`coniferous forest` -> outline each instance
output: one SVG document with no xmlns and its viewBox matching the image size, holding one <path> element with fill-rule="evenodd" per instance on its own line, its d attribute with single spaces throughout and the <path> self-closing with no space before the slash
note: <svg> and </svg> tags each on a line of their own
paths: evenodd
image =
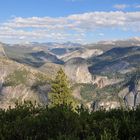
<svg viewBox="0 0 140 140">
<path fill-rule="evenodd" d="M 38 107 L 29 102 L 19 105 L 17 104 L 15 108 L 6 110 L 0 110 L 0 139 L 3 140 L 120 140 L 118 139 L 125 140 L 136 140 L 140 139 L 140 107 L 134 110 L 130 110 L 116 109 L 108 111 L 102 110 L 94 112 L 90 112 L 82 106 L 74 110 L 69 106 L 65 105 L 61 105 L 50 108 L 48 106 L 44 107 Z"/>
</svg>

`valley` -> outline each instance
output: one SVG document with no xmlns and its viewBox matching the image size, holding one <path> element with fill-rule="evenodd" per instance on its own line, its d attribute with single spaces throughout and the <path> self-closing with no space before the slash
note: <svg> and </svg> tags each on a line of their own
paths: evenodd
<svg viewBox="0 0 140 140">
<path fill-rule="evenodd" d="M 97 110 L 102 107 L 107 109 L 111 108 L 128 107 L 133 108 L 140 104 L 140 39 L 136 38 L 132 38 L 127 40 L 121 40 L 109 42 L 99 42 L 95 44 L 91 44 L 83 45 L 77 43 L 73 43 L 69 42 L 61 44 L 62 43 L 39 43 L 35 42 L 27 44 L 13 44 L 15 45 L 0 43 L 0 108 L 8 108 L 9 106 L 13 107 L 16 101 L 24 102 L 24 100 L 30 100 L 38 103 L 42 105 L 45 105 L 49 103 L 48 96 L 50 89 L 50 82 L 55 76 L 58 70 L 61 68 L 64 70 L 70 82 L 73 93 L 72 94 L 76 100 L 91 109 L 91 108 Z"/>
</svg>

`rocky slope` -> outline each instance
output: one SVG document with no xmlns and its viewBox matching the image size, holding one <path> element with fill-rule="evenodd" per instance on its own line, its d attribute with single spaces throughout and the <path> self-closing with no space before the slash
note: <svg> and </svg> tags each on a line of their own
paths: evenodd
<svg viewBox="0 0 140 140">
<path fill-rule="evenodd" d="M 104 52 L 102 50 L 98 49 L 90 49 L 82 48 L 78 50 L 76 50 L 76 51 L 65 54 L 60 57 L 58 57 L 64 61 L 68 61 L 68 60 L 73 58 L 80 57 L 85 59 L 89 58 L 93 56 L 97 56 L 102 54 Z"/>
<path fill-rule="evenodd" d="M 18 101 L 30 100 L 34 102 L 35 101 L 40 104 L 47 104 L 47 92 L 50 88 L 49 89 L 47 85 L 48 78 L 47 76 L 40 72 L 31 68 L 15 62 L 11 60 L 3 58 L 1 58 L 0 61 L 0 108 L 6 108 L 9 106 L 14 106 L 15 102 Z"/>
<path fill-rule="evenodd" d="M 136 68 L 139 67 L 140 61 L 140 47 L 133 46 L 133 47 L 122 48 L 118 47 L 112 49 L 104 53 L 103 54 L 96 57 L 92 57 L 88 60 L 91 65 L 89 69 L 90 69 L 90 72 L 94 74 L 95 73 L 103 73 L 101 74 L 106 73 L 117 73 L 115 72 L 123 73 L 127 72 L 132 71 Z"/>
</svg>

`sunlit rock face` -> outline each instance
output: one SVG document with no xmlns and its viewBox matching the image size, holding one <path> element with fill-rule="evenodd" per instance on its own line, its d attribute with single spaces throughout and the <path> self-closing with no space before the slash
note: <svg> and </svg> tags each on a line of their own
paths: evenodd
<svg viewBox="0 0 140 140">
<path fill-rule="evenodd" d="M 93 76 L 92 80 L 92 84 L 96 84 L 98 88 L 104 88 L 106 86 L 115 84 L 123 80 L 121 79 L 113 79 L 115 78 L 110 79 L 106 76 L 94 75 L 96 76 Z"/>
<path fill-rule="evenodd" d="M 95 111 L 102 109 L 108 110 L 111 109 L 120 108 L 121 106 L 120 102 L 116 100 L 111 100 L 113 101 L 105 99 L 104 100 L 96 101 L 92 102 L 89 104 L 88 105 L 89 108 Z"/>
<path fill-rule="evenodd" d="M 116 108 L 120 107 L 120 103 L 116 101 L 108 101 L 104 102 L 100 102 L 99 104 L 99 107 L 102 108 L 102 107 L 106 109 L 107 110 Z"/>
<path fill-rule="evenodd" d="M 88 66 L 86 60 L 82 58 L 73 58 L 66 62 L 64 68 L 65 72 L 69 78 L 72 82 L 81 83 L 92 83 L 92 77 L 88 70 Z"/>
<path fill-rule="evenodd" d="M 6 57 L 6 54 L 3 47 L 3 44 L 0 43 L 0 57 Z"/>
</svg>

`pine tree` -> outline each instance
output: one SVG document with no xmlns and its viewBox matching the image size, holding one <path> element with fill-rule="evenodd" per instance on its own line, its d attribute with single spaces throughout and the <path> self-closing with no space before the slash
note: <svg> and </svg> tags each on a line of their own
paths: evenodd
<svg viewBox="0 0 140 140">
<path fill-rule="evenodd" d="M 49 93 L 50 97 L 51 106 L 64 105 L 72 105 L 72 107 L 75 105 L 75 101 L 72 96 L 71 93 L 71 91 L 67 77 L 62 68 L 57 72 L 57 74 L 53 82 L 52 83 L 51 88 L 51 92 Z"/>
</svg>

